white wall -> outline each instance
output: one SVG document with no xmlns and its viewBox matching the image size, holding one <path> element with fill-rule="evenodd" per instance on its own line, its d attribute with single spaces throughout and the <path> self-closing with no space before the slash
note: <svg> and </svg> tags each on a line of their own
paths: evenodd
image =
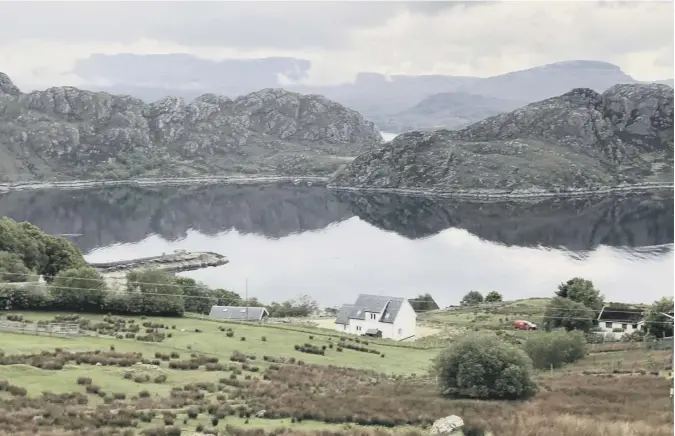
<svg viewBox="0 0 675 436">
<path fill-rule="evenodd" d="M 404 300 L 394 323 L 393 329 L 394 338 L 400 340 L 416 335 L 416 321 L 417 315 L 408 300 Z"/>
<path fill-rule="evenodd" d="M 638 323 L 634 329 L 634 324 L 628 323 L 603 321 L 599 321 L 598 324 L 599 329 L 605 334 L 605 337 L 610 336 L 616 340 L 620 340 L 624 334 L 629 334 L 638 331 L 642 328 L 642 322 Z M 624 330 L 621 332 L 616 332 L 612 331 L 616 328 L 621 328 Z"/>
<path fill-rule="evenodd" d="M 365 313 L 365 320 L 360 320 L 350 319 L 347 326 L 336 324 L 336 331 L 350 334 L 365 335 L 366 331 L 370 329 L 377 329 L 381 331 L 383 338 L 398 340 L 407 338 L 415 335 L 416 327 L 416 314 L 409 302 L 405 300 L 396 318 L 394 323 L 384 323 L 378 322 L 382 315 L 381 313 L 376 314 L 376 319 L 371 319 L 369 311 Z"/>
</svg>

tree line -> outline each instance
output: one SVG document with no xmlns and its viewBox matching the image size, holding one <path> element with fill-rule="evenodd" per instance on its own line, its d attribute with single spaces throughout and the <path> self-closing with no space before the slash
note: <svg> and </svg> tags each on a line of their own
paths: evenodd
<svg viewBox="0 0 675 436">
<path fill-rule="evenodd" d="M 318 309 L 318 304 L 307 295 L 297 299 L 265 305 L 255 299 L 244 300 L 238 293 L 224 289 L 213 289 L 188 277 L 177 276 L 158 270 L 133 270 L 127 273 L 125 285 L 120 289 L 111 289 L 103 276 L 86 262 L 81 251 L 69 240 L 44 233 L 36 226 L 25 222 L 20 223 L 5 217 L 0 220 L 0 310 L 48 310 L 93 313 L 109 313 L 135 315 L 180 316 L 186 312 L 207 314 L 213 305 L 234 306 L 266 307 L 271 317 L 297 317 L 308 316 Z M 41 284 L 36 280 L 42 276 L 47 284 Z"/>
</svg>

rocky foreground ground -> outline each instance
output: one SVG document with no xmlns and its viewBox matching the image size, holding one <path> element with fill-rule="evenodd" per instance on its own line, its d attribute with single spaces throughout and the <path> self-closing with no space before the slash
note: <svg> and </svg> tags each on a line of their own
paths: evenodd
<svg viewBox="0 0 675 436">
<path fill-rule="evenodd" d="M 453 193 L 460 195 L 536 195 L 550 193 L 594 191 L 624 185 L 649 187 L 673 184 L 673 88 L 659 84 L 637 85 L 615 85 L 602 94 L 588 89 L 575 89 L 563 95 L 531 104 L 511 112 L 495 116 L 458 131 L 412 132 L 401 135 L 385 146 L 362 154 L 332 179 L 332 186 L 339 188 L 368 189 L 408 192 Z"/>
<path fill-rule="evenodd" d="M 206 93 L 188 105 L 183 99 L 172 97 L 148 104 L 134 97 L 82 90 L 71 87 L 57 87 L 23 94 L 5 74 L 0 73 L 0 181 L 15 181 L 106 178 L 121 179 L 140 177 L 187 177 L 201 175 L 327 175 L 349 162 L 354 156 L 382 142 L 381 135 L 371 122 L 364 120 L 359 113 L 318 95 L 302 95 L 278 89 L 266 89 L 233 99 Z"/>
</svg>

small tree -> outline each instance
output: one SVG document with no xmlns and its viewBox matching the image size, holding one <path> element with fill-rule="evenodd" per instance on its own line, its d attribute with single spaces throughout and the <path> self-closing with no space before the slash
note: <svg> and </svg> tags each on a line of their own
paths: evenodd
<svg viewBox="0 0 675 436">
<path fill-rule="evenodd" d="M 546 308 L 543 321 L 544 327 L 547 331 L 556 328 L 563 328 L 568 331 L 575 330 L 579 330 L 587 332 L 593 327 L 593 321 L 596 317 L 594 311 L 583 304 L 561 297 L 555 297 Z"/>
<path fill-rule="evenodd" d="M 193 278 L 179 276 L 175 278 L 176 284 L 180 286 L 185 297 L 185 311 L 187 312 L 205 314 L 209 313 L 211 308 L 217 301 L 210 290 L 203 284 L 196 282 Z"/>
<path fill-rule="evenodd" d="M 154 269 L 148 269 L 146 270 L 132 270 L 127 275 L 127 292 L 131 294 L 128 298 L 140 297 L 140 307 L 139 313 L 151 315 L 157 315 L 182 316 L 184 312 L 184 305 L 183 290 L 176 282 L 173 276 L 163 271 Z"/>
<path fill-rule="evenodd" d="M 21 257 L 21 256 L 15 253 L 0 252 L 0 282 L 26 282 L 30 281 L 31 270 L 25 266 Z"/>
<path fill-rule="evenodd" d="M 519 399 L 528 398 L 536 392 L 537 388 L 532 376 L 532 362 L 522 349 L 492 337 L 471 335 L 461 339 L 440 353 L 434 363 L 434 367 L 441 392 L 444 396 L 483 399 Z"/>
<path fill-rule="evenodd" d="M 431 310 L 436 310 L 440 308 L 433 298 L 429 293 L 428 293 L 418 295 L 416 298 L 410 300 L 411 305 L 416 312 L 423 312 Z"/>
<path fill-rule="evenodd" d="M 645 318 L 645 328 L 648 333 L 658 338 L 673 336 L 673 319 L 664 314 L 669 314 L 672 316 L 674 308 L 674 301 L 672 297 L 664 297 L 653 303 L 649 310 L 647 312 Z"/>
<path fill-rule="evenodd" d="M 547 369 L 551 367 L 558 368 L 566 364 L 574 362 L 584 357 L 587 353 L 587 344 L 584 334 L 580 332 L 568 332 L 556 331 L 558 332 L 542 333 L 530 336 L 524 344 L 524 350 L 532 360 L 535 368 L 542 369 Z"/>
<path fill-rule="evenodd" d="M 559 285 L 556 294 L 559 297 L 565 298 L 582 304 L 597 311 L 601 309 L 604 303 L 604 297 L 601 295 L 599 290 L 594 287 L 592 281 L 577 277 Z"/>
<path fill-rule="evenodd" d="M 485 300 L 483 300 L 487 303 L 491 303 L 502 302 L 503 300 L 503 295 L 496 291 L 491 291 L 485 296 Z"/>
<path fill-rule="evenodd" d="M 102 276 L 93 268 L 87 266 L 85 267 L 67 269 L 62 271 L 57 274 L 49 288 L 52 298 L 53 306 L 60 309 L 74 311 L 96 312 L 102 309 L 103 303 L 107 290 L 106 284 Z"/>
<path fill-rule="evenodd" d="M 469 291 L 463 298 L 460 303 L 460 305 L 464 306 L 468 306 L 477 305 L 481 303 L 483 303 L 484 299 L 482 294 L 480 292 L 476 291 Z"/>
</svg>

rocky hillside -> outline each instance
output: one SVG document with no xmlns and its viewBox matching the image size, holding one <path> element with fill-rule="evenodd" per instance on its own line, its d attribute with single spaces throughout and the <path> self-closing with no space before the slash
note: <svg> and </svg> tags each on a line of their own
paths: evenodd
<svg viewBox="0 0 675 436">
<path fill-rule="evenodd" d="M 162 176 L 213 174 L 313 174 L 329 174 L 357 154 L 383 141 L 375 126 L 358 113 L 319 95 L 302 95 L 278 89 L 266 89 L 233 99 L 209 94 L 202 95 L 188 105 L 180 98 L 171 97 L 149 104 L 133 97 L 62 87 L 23 94 L 6 75 L 0 73 L 0 180 L 25 180 L 50 178 Z"/>
<path fill-rule="evenodd" d="M 401 135 L 381 148 L 365 153 L 333 178 L 332 185 L 338 187 L 436 191 L 494 194 L 555 192 L 593 189 L 626 183 L 633 184 L 652 182 L 673 183 L 673 88 L 659 84 L 615 85 L 602 94 L 588 89 L 575 89 L 563 95 L 531 104 L 511 112 L 492 117 L 459 131 L 442 130 L 430 133 L 412 132 Z"/>
</svg>

